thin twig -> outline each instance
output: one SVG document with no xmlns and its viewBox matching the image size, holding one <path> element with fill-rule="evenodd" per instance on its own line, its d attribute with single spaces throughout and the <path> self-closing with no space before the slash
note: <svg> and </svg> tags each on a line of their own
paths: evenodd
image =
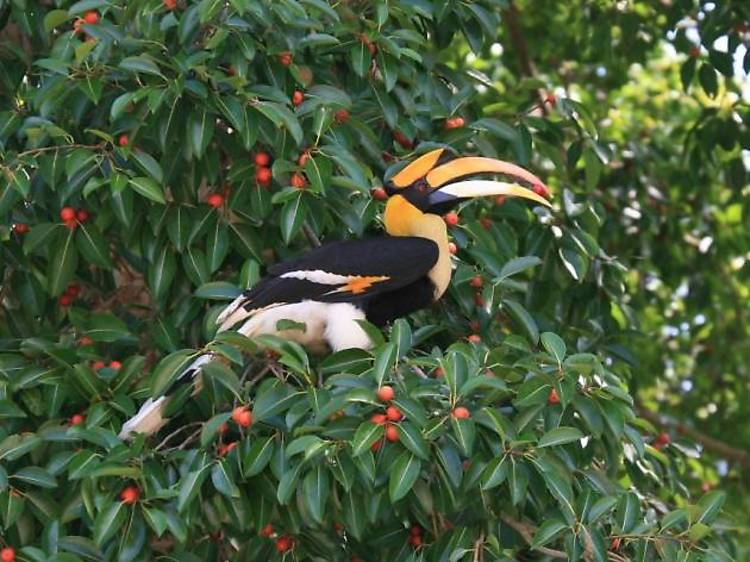
<svg viewBox="0 0 750 562">
<path fill-rule="evenodd" d="M 193 422 L 180 427 L 176 430 L 165 437 L 154 449 L 154 451 L 158 451 L 168 443 L 172 438 L 190 427 L 201 426 L 203 425 L 203 422 Z"/>
<path fill-rule="evenodd" d="M 184 442 L 180 444 L 177 448 L 178 450 L 182 450 L 184 449 L 189 445 L 201 434 L 203 428 L 199 428 L 189 436 L 186 438 Z"/>
<path fill-rule="evenodd" d="M 321 245 L 320 240 L 312 229 L 307 222 L 304 222 L 302 228 L 303 232 L 307 238 L 310 244 L 314 247 L 320 247 Z"/>
</svg>

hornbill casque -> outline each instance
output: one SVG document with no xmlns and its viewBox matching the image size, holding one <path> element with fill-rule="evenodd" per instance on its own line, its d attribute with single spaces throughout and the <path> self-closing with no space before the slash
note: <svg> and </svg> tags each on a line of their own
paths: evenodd
<svg viewBox="0 0 750 562">
<path fill-rule="evenodd" d="M 338 351 L 349 348 L 370 348 L 372 343 L 357 320 L 366 320 L 379 326 L 428 306 L 441 298 L 449 284 L 452 272 L 447 228 L 442 215 L 465 199 L 500 195 L 526 198 L 543 205 L 551 205 L 546 199 L 524 185 L 547 187 L 537 176 L 514 164 L 486 157 L 456 157 L 452 151 L 440 148 L 424 154 L 395 174 L 384 186 L 389 197 L 383 214 L 386 236 L 360 240 L 338 241 L 322 245 L 297 258 L 271 266 L 266 276 L 228 305 L 217 319 L 219 331 L 233 329 L 248 337 L 270 334 L 299 343 L 314 352 Z M 124 424 L 120 436 L 126 438 L 132 433 L 152 434 L 166 422 L 161 413 L 168 399 L 166 395 L 147 400 L 136 415 Z M 180 375 L 181 382 L 189 382 L 214 355 L 208 353 L 200 356 Z M 508 178 L 507 182 L 471 178 L 479 174 L 499 174 Z M 305 329 L 278 329 L 281 319 L 303 324 Z"/>
</svg>

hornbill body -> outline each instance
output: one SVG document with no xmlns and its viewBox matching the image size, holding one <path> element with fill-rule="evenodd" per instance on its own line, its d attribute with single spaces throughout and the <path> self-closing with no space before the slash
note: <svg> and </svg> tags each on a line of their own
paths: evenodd
<svg viewBox="0 0 750 562">
<path fill-rule="evenodd" d="M 452 272 L 447 227 L 441 215 L 467 198 L 502 195 L 522 197 L 549 206 L 545 198 L 516 182 L 546 187 L 540 179 L 524 169 L 503 161 L 479 157 L 457 158 L 446 149 L 437 149 L 422 155 L 394 176 L 384 185 L 389 196 L 384 215 L 386 236 L 362 240 L 336 241 L 314 249 L 298 258 L 274 265 L 268 269 L 267 276 L 228 305 L 218 318 L 219 331 L 233 329 L 248 337 L 271 334 L 299 343 L 315 352 L 337 351 L 349 348 L 369 348 L 372 344 L 358 321 L 365 320 L 379 326 L 428 306 L 441 298 L 449 284 Z M 120 435 L 125 438 L 132 433 L 154 433 L 165 423 L 161 411 L 167 399 L 167 395 L 145 402 L 139 412 L 124 425 Z M 210 354 L 202 354 L 179 377 L 184 383 L 200 372 L 200 367 L 214 357 Z M 512 183 L 467 178 L 482 173 L 502 174 L 517 181 Z M 289 328 L 281 320 L 289 320 L 304 326 Z"/>
</svg>

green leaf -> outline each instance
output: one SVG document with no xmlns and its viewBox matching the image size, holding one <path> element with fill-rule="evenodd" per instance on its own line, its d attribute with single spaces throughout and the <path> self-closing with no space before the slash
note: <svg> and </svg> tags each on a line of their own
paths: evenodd
<svg viewBox="0 0 750 562">
<path fill-rule="evenodd" d="M 62 294 L 74 277 L 78 262 L 78 255 L 74 241 L 75 230 L 66 229 L 65 232 L 62 232 L 53 243 L 50 249 L 50 255 L 55 257 L 49 261 L 47 277 L 49 293 L 53 296 L 58 296 Z"/>
<path fill-rule="evenodd" d="M 113 342 L 124 339 L 132 338 L 132 335 L 124 322 L 112 314 L 106 313 L 101 314 L 92 314 L 90 321 L 90 327 L 84 332 L 96 342 Z"/>
<path fill-rule="evenodd" d="M 696 520 L 696 523 L 707 524 L 712 524 L 716 519 L 719 514 L 726 499 L 726 492 L 720 491 L 713 491 L 706 494 L 699 500 L 698 505 L 700 512 Z"/>
<path fill-rule="evenodd" d="M 389 475 L 389 496 L 392 502 L 396 502 L 403 498 L 412 488 L 418 479 L 421 468 L 421 463 L 418 458 L 410 452 L 406 451 L 400 455 L 391 468 Z"/>
<path fill-rule="evenodd" d="M 383 437 L 384 433 L 384 426 L 380 424 L 376 424 L 369 421 L 364 421 L 358 428 L 353 437 L 351 442 L 352 450 L 352 455 L 356 457 L 368 451 L 374 443 Z"/>
<path fill-rule="evenodd" d="M 145 55 L 140 55 L 138 56 L 132 56 L 124 58 L 119 64 L 119 67 L 126 70 L 159 76 L 163 77 L 158 67 L 151 58 Z"/>
<path fill-rule="evenodd" d="M 127 516 L 127 511 L 126 504 L 120 501 L 113 501 L 97 516 L 94 522 L 94 540 L 97 545 L 101 547 L 123 527 Z"/>
<path fill-rule="evenodd" d="M 537 325 L 535 321 L 526 309 L 519 303 L 512 300 L 504 299 L 502 300 L 503 306 L 507 307 L 508 311 L 513 319 L 521 325 L 530 341 L 536 345 L 539 340 L 539 333 Z"/>
<path fill-rule="evenodd" d="M 69 15 L 67 10 L 51 10 L 45 14 L 43 21 L 44 29 L 47 32 L 49 32 L 56 27 L 70 19 L 70 15 Z"/>
<path fill-rule="evenodd" d="M 481 480 L 481 486 L 482 490 L 490 490 L 500 485 L 506 480 L 508 473 L 508 469 L 510 464 L 507 460 L 507 455 L 502 455 L 504 456 L 492 459 L 485 467 L 482 473 Z"/>
<path fill-rule="evenodd" d="M 566 524 L 559 520 L 555 519 L 548 519 L 540 525 L 535 534 L 530 548 L 535 549 L 545 545 L 551 542 L 569 528 Z"/>
<path fill-rule="evenodd" d="M 188 130 L 188 137 L 191 142 L 192 149 L 197 158 L 202 158 L 209 144 L 213 137 L 215 125 L 215 116 L 204 108 L 201 112 L 192 112 L 187 122 Z"/>
<path fill-rule="evenodd" d="M 400 441 L 404 446 L 418 457 L 424 460 L 430 461 L 429 451 L 429 447 L 420 430 L 416 425 L 408 421 L 402 421 L 397 426 Z"/>
<path fill-rule="evenodd" d="M 154 397 L 162 396 L 173 383 L 179 375 L 188 365 L 195 355 L 195 350 L 184 349 L 171 353 L 160 361 L 155 368 L 151 378 L 151 396 Z"/>
<path fill-rule="evenodd" d="M 156 300 L 161 300 L 167 293 L 174 279 L 176 273 L 177 267 L 176 259 L 169 245 L 165 244 L 156 255 L 154 261 L 149 268 L 148 273 L 148 280 L 149 286 Z"/>
<path fill-rule="evenodd" d="M 386 374 L 390 374 L 394 367 L 397 357 L 397 348 L 395 344 L 391 342 L 386 344 L 376 351 L 372 373 L 378 387 L 382 386 Z"/>
<path fill-rule="evenodd" d="M 640 512 L 640 503 L 636 494 L 628 492 L 622 495 L 618 502 L 616 510 L 616 521 L 619 531 L 624 534 L 630 532 L 634 527 Z"/>
<path fill-rule="evenodd" d="M 262 472 L 271 459 L 275 448 L 275 438 L 272 436 L 267 438 L 255 440 L 246 454 L 243 459 L 244 473 L 245 477 L 251 477 Z"/>
<path fill-rule="evenodd" d="M 202 447 L 207 447 L 215 438 L 218 433 L 219 428 L 230 419 L 231 413 L 226 412 L 224 413 L 216 414 L 205 423 L 201 431 L 200 442 Z"/>
<path fill-rule="evenodd" d="M 77 246 L 82 256 L 86 261 L 104 268 L 111 268 L 113 264 L 106 241 L 99 230 L 94 225 L 82 223 L 77 228 L 76 240 Z"/>
<path fill-rule="evenodd" d="M 556 446 L 577 441 L 584 437 L 581 431 L 573 427 L 558 427 L 547 432 L 539 439 L 538 448 Z"/>
<path fill-rule="evenodd" d="M 227 468 L 227 462 L 225 458 L 224 460 L 215 462 L 211 470 L 211 479 L 214 486 L 219 492 L 228 497 L 233 498 L 240 498 L 240 493 L 239 489 L 233 480 Z"/>
<path fill-rule="evenodd" d="M 324 520 L 325 508 L 330 488 L 330 479 L 327 468 L 323 465 L 319 465 L 307 474 L 303 481 L 302 490 L 302 495 L 305 505 L 315 521 L 322 524 Z"/>
<path fill-rule="evenodd" d="M 155 202 L 162 204 L 166 203 L 163 190 L 161 186 L 150 178 L 141 175 L 140 177 L 130 178 L 129 183 L 136 192 L 145 197 Z"/>
<path fill-rule="evenodd" d="M 451 425 L 453 429 L 453 432 L 465 456 L 469 457 L 472 455 L 476 432 L 475 423 L 472 419 L 458 419 L 451 415 Z"/>
<path fill-rule="evenodd" d="M 550 332 L 545 332 L 541 334 L 541 342 L 544 347 L 550 354 L 554 356 L 558 363 L 561 365 L 566 355 L 566 346 L 564 341 L 557 334 Z"/>
<path fill-rule="evenodd" d="M 179 487 L 179 492 L 177 506 L 179 512 L 183 512 L 190 504 L 199 492 L 202 485 L 209 473 L 210 464 L 204 466 L 200 469 L 189 472 L 181 481 Z"/>
<path fill-rule="evenodd" d="M 49 489 L 53 489 L 57 487 L 56 479 L 46 470 L 44 468 L 33 466 L 29 466 L 20 469 L 15 473 L 11 475 L 11 479 L 19 480 L 28 484 L 35 486 Z"/>
<path fill-rule="evenodd" d="M 303 196 L 302 191 L 292 199 L 286 202 L 282 209 L 280 223 L 281 231 L 284 243 L 289 243 L 294 236 L 298 233 L 304 223 L 308 209 Z"/>
<path fill-rule="evenodd" d="M 232 300 L 238 297 L 242 292 L 237 286 L 227 282 L 218 281 L 206 283 L 197 288 L 194 294 L 195 297 L 204 299 L 215 300 Z"/>
<path fill-rule="evenodd" d="M 160 164 L 149 154 L 138 148 L 134 148 L 131 154 L 135 159 L 141 168 L 158 184 L 163 184 L 164 180 L 163 172 Z"/>
<path fill-rule="evenodd" d="M 372 57 L 367 46 L 364 42 L 357 41 L 351 49 L 350 54 L 352 69 L 359 77 L 364 77 L 369 70 L 372 59 Z"/>
</svg>

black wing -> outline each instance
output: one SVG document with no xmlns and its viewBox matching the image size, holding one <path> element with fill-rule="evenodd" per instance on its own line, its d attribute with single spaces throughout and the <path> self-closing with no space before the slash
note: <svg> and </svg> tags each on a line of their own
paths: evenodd
<svg viewBox="0 0 750 562">
<path fill-rule="evenodd" d="M 439 253 L 438 245 L 430 240 L 418 237 L 383 237 L 363 240 L 339 241 L 324 245 L 294 259 L 274 265 L 268 269 L 268 275 L 229 305 L 217 320 L 222 329 L 230 328 L 257 310 L 283 303 L 293 303 L 309 300 L 324 302 L 364 302 L 384 293 L 407 286 L 425 276 L 437 261 Z"/>
</svg>

